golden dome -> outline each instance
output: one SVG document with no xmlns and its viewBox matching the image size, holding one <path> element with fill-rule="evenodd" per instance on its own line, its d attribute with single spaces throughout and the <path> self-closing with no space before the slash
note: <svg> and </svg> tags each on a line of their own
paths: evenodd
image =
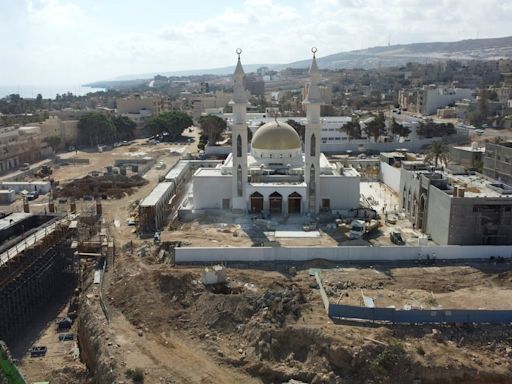
<svg viewBox="0 0 512 384">
<path fill-rule="evenodd" d="M 285 123 L 273 121 L 263 125 L 257 129 L 252 139 L 252 143 L 251 144 L 252 148 L 262 150 L 291 150 L 301 148 L 301 141 L 299 136 L 293 127 Z"/>
</svg>

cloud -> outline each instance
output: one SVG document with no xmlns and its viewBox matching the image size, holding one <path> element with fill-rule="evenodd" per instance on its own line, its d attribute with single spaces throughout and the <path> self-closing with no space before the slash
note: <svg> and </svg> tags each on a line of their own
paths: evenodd
<svg viewBox="0 0 512 384">
<path fill-rule="evenodd" d="M 27 0 L 27 10 L 29 18 L 32 23 L 54 26 L 73 26 L 84 14 L 82 9 L 73 3 L 56 0 Z"/>
<path fill-rule="evenodd" d="M 472 0 L 470 6 L 467 0 L 250 0 L 232 3 L 224 8 L 218 7 L 208 13 L 196 11 L 191 1 L 181 4 L 179 16 L 158 22 L 137 11 L 140 4 L 137 0 L 121 0 L 122 9 L 100 0 L 89 0 L 85 3 L 78 0 L 0 0 L 5 2 L 0 13 L 0 32 L 11 37 L 5 41 L 0 57 L 5 63 L 0 74 L 0 82 L 23 81 L 65 81 L 64 77 L 73 77 L 73 81 L 90 81 L 126 74 L 220 67 L 236 63 L 235 49 L 239 47 L 244 51 L 242 58 L 244 63 L 286 63 L 310 57 L 310 47 L 318 46 L 320 56 L 351 50 L 387 44 L 389 34 L 392 44 L 435 41 L 453 41 L 468 38 L 512 35 L 512 0 Z M 172 10 L 171 2 L 161 1 L 159 9 L 163 15 Z M 65 27 L 66 33 L 55 31 Z M 72 28 L 81 24 L 84 28 Z"/>
</svg>

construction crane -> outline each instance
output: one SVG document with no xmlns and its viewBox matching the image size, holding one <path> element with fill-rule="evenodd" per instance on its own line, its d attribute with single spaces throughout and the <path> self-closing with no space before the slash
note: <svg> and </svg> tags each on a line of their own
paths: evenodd
<svg viewBox="0 0 512 384">
<path fill-rule="evenodd" d="M 27 383 L 12 360 L 11 356 L 6 344 L 0 340 L 0 383 L 2 383 L 2 374 L 5 378 L 7 384 L 27 384 Z"/>
</svg>

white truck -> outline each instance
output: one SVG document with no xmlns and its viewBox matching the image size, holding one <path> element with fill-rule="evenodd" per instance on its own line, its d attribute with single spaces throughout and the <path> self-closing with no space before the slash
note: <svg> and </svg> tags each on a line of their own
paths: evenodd
<svg viewBox="0 0 512 384">
<path fill-rule="evenodd" d="M 368 220 L 370 221 L 358 220 L 357 219 L 352 221 L 350 225 L 349 238 L 352 240 L 357 239 L 361 239 L 365 234 L 370 232 L 380 226 L 380 222 L 377 220 Z"/>
</svg>

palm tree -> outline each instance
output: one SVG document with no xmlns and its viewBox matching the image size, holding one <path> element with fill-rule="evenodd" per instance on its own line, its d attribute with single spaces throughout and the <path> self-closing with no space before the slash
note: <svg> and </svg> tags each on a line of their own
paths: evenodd
<svg viewBox="0 0 512 384">
<path fill-rule="evenodd" d="M 437 167 L 439 162 L 447 164 L 448 160 L 448 150 L 441 140 L 436 140 L 431 143 L 425 158 L 425 161 L 431 163 L 433 162 L 435 167 Z"/>
<path fill-rule="evenodd" d="M 357 139 L 361 138 L 361 128 L 358 120 L 356 119 L 357 120 L 350 121 L 344 124 L 340 129 L 342 132 L 346 133 L 349 142 L 353 139 Z"/>
</svg>

